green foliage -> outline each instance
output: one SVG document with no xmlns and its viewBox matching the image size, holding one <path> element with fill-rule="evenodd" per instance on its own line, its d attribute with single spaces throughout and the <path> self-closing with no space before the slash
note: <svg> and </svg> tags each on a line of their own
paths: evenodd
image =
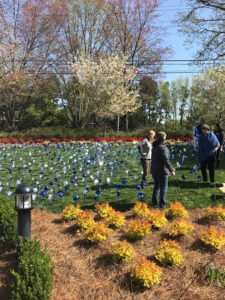
<svg viewBox="0 0 225 300">
<path fill-rule="evenodd" d="M 44 250 L 41 250 L 40 242 L 36 239 L 32 240 L 26 239 L 25 241 L 20 238 L 18 245 L 18 258 L 19 262 L 17 270 L 12 270 L 11 272 L 15 280 L 12 286 L 12 300 L 45 300 L 49 299 L 50 294 L 53 288 L 52 276 L 54 269 L 54 265 L 51 261 L 50 255 L 47 251 L 46 244 Z"/>
<path fill-rule="evenodd" d="M 36 139 L 41 138 L 75 138 L 79 139 L 82 138 L 89 139 L 93 138 L 93 139 L 104 136 L 103 128 L 99 127 L 88 127 L 85 129 L 81 129 L 77 130 L 70 128 L 67 126 L 50 126 L 48 127 L 35 127 L 22 131 L 15 131 L 11 133 L 5 132 L 4 131 L 0 132 L 0 138 L 23 138 L 21 139 L 30 138 Z M 192 136 L 192 129 L 190 128 L 190 124 L 186 126 L 185 122 L 183 127 L 175 126 L 172 122 L 168 122 L 163 126 L 158 125 L 151 127 L 156 131 L 166 131 L 168 138 L 173 137 L 188 137 Z M 123 131 L 117 132 L 111 129 L 108 129 L 105 137 L 141 137 L 146 136 L 149 129 L 149 125 L 148 127 L 144 127 L 136 130 L 127 132 Z M 63 124 L 64 120 L 60 123 Z"/>
<path fill-rule="evenodd" d="M 220 267 L 217 267 L 213 264 L 209 264 L 207 272 L 206 277 L 208 281 L 216 283 L 217 286 L 221 287 L 225 287 L 225 269 L 221 269 Z"/>
<path fill-rule="evenodd" d="M 7 246 L 14 247 L 16 242 L 16 211 L 14 210 L 13 203 L 9 198 L 1 197 L 0 204 L 0 235 L 1 233 L 0 240 Z"/>
</svg>

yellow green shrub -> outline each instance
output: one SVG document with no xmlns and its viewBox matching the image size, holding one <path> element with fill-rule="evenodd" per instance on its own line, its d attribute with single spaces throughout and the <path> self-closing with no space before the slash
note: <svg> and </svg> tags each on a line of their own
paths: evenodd
<svg viewBox="0 0 225 300">
<path fill-rule="evenodd" d="M 110 215 L 114 210 L 109 204 L 108 202 L 102 204 L 96 203 L 95 205 L 95 209 L 96 213 L 99 218 L 104 218 L 102 219 L 109 217 Z"/>
<path fill-rule="evenodd" d="M 135 241 L 139 241 L 142 243 L 143 243 L 143 239 L 150 233 L 151 224 L 146 221 L 144 221 L 140 219 L 137 220 L 131 219 L 127 226 L 126 231 L 127 234 L 130 239 Z"/>
<path fill-rule="evenodd" d="M 175 241 L 171 240 L 165 240 L 163 241 L 162 241 L 156 251 L 155 257 L 161 264 L 166 265 L 171 265 L 176 266 L 180 265 L 183 261 L 183 258 L 181 253 L 179 244 Z"/>
<path fill-rule="evenodd" d="M 174 236 L 185 235 L 191 232 L 194 228 L 193 224 L 190 222 L 184 219 L 177 219 L 179 220 L 175 220 L 169 225 L 168 229 L 168 233 L 170 236 Z"/>
<path fill-rule="evenodd" d="M 166 217 L 165 216 L 165 211 L 161 210 L 157 210 L 159 209 L 155 210 L 150 210 L 150 211 L 147 217 L 147 221 L 153 225 L 154 227 L 158 228 L 162 228 L 166 225 L 167 221 Z"/>
<path fill-rule="evenodd" d="M 107 236 L 110 234 L 111 230 L 111 228 L 110 230 L 102 220 L 101 222 L 93 224 L 93 225 L 86 230 L 85 234 L 85 238 L 92 242 L 100 242 L 106 240 Z"/>
<path fill-rule="evenodd" d="M 139 201 L 137 202 L 136 202 L 134 206 L 132 211 L 134 215 L 140 218 L 146 218 L 148 215 L 150 211 L 147 204 L 148 203 L 144 203 Z"/>
<path fill-rule="evenodd" d="M 63 219 L 67 220 L 65 221 L 75 220 L 80 212 L 83 210 L 80 209 L 80 205 L 78 202 L 76 206 L 73 205 L 75 204 L 71 204 L 66 207 L 65 208 L 62 213 Z"/>
<path fill-rule="evenodd" d="M 110 216 L 105 219 L 105 223 L 109 226 L 113 226 L 114 227 L 119 228 L 125 225 L 126 221 L 125 218 L 121 212 L 118 212 L 115 211 L 111 212 Z"/>
<path fill-rule="evenodd" d="M 180 217 L 184 218 L 188 217 L 188 213 L 186 209 L 184 207 L 180 202 L 175 202 L 177 203 L 170 203 L 170 209 L 169 207 L 166 211 L 166 215 L 169 217 L 174 218 Z"/>
<path fill-rule="evenodd" d="M 160 282 L 161 278 L 162 271 L 160 267 L 159 267 L 153 262 L 148 260 L 144 257 L 140 257 L 138 261 L 139 262 L 131 266 L 131 276 L 134 281 L 135 282 L 139 285 L 149 288 L 154 284 Z"/>
<path fill-rule="evenodd" d="M 117 262 L 121 262 L 126 263 L 132 260 L 135 255 L 134 250 L 131 244 L 130 244 L 125 240 L 123 241 L 116 242 L 111 244 L 111 248 L 110 253 L 112 256 L 114 261 Z"/>
<path fill-rule="evenodd" d="M 225 208 L 222 207 L 222 204 L 218 204 L 218 206 L 213 208 L 209 206 L 207 209 L 206 216 L 207 217 L 214 220 L 224 220 L 225 218 Z"/>
<path fill-rule="evenodd" d="M 91 227 L 95 224 L 95 222 L 92 216 L 92 212 L 82 211 L 78 214 L 77 219 L 77 225 L 82 231 L 87 229 Z"/>
<path fill-rule="evenodd" d="M 218 250 L 222 248 L 225 244 L 225 236 L 223 232 L 221 231 L 216 230 L 214 226 L 210 226 L 210 228 L 202 233 L 200 238 L 205 244 L 210 246 L 213 248 Z"/>
</svg>

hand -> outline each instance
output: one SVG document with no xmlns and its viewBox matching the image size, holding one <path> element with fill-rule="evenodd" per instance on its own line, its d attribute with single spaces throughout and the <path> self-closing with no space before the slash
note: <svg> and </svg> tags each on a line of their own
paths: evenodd
<svg viewBox="0 0 225 300">
<path fill-rule="evenodd" d="M 214 149 L 209 152 L 209 156 L 214 156 L 216 154 L 216 150 Z"/>
<path fill-rule="evenodd" d="M 147 156 L 147 153 L 143 153 L 143 156 Z"/>
<path fill-rule="evenodd" d="M 170 174 L 173 176 L 175 176 L 175 172 L 174 171 Z"/>
</svg>

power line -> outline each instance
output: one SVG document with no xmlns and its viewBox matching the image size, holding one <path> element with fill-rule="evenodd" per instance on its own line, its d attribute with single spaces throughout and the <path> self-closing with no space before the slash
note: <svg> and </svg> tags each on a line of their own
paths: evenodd
<svg viewBox="0 0 225 300">
<path fill-rule="evenodd" d="M 49 62 L 63 63 L 63 62 L 68 64 L 73 62 L 68 60 L 64 60 L 50 59 L 28 59 L 24 61 L 23 59 L 15 59 L 14 62 L 42 62 L 51 63 Z M 161 59 L 160 62 L 195 62 L 215 62 L 215 60 L 213 59 Z M 134 60 L 134 62 L 140 62 L 148 58 L 144 58 L 143 60 L 138 60 L 140 61 Z M 217 61 L 221 61 L 221 62 L 225 61 L 225 57 L 224 59 L 220 58 L 222 59 L 218 59 Z M 153 65 L 156 63 L 149 63 L 146 65 Z M 10 60 L 6 60 L 5 62 L 11 62 Z M 1 63 L 1 58 L 0 61 Z"/>
</svg>

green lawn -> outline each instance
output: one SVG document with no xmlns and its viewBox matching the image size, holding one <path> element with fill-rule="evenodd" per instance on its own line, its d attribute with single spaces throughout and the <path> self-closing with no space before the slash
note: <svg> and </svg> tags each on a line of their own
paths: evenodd
<svg viewBox="0 0 225 300">
<path fill-rule="evenodd" d="M 38 188 L 36 206 L 42 208 L 55 212 L 60 212 L 67 205 L 74 202 L 73 198 L 77 195 L 80 197 L 78 201 L 83 209 L 92 209 L 95 203 L 94 199 L 98 187 L 94 183 L 94 179 L 100 179 L 99 187 L 102 189 L 97 201 L 101 202 L 110 202 L 113 207 L 119 210 L 124 211 L 129 210 L 138 199 L 138 193 L 143 193 L 144 197 L 141 201 L 151 204 L 151 200 L 153 188 L 153 183 L 150 175 L 149 185 L 144 189 L 137 191 L 136 187 L 141 181 L 141 173 L 142 169 L 139 162 L 139 156 L 136 145 L 132 144 L 120 145 L 113 144 L 109 145 L 79 144 L 56 147 L 51 145 L 39 147 L 33 146 L 3 148 L 1 151 L 1 175 L 2 197 L 7 197 L 5 192 L 9 191 L 14 192 L 18 180 L 32 185 Z M 193 167 L 198 164 L 197 153 L 192 152 L 192 146 L 170 146 L 170 150 L 173 150 L 174 159 L 172 163 L 175 168 L 178 162 L 184 157 L 184 161 L 176 171 L 176 177 L 169 177 L 169 188 L 167 194 L 167 206 L 172 202 L 179 201 L 188 209 L 200 208 L 223 203 L 225 199 L 222 192 L 218 189 L 225 180 L 225 155 L 221 152 L 221 167 L 215 172 L 216 186 L 212 188 L 201 181 L 198 181 L 197 177 L 202 174 L 197 167 L 197 174 L 189 174 Z M 86 197 L 84 197 L 84 189 L 88 184 L 88 191 Z M 111 178 L 112 184 L 107 184 L 106 178 Z M 68 189 L 66 192 L 64 184 L 66 180 L 68 183 Z M 85 174 L 86 182 L 82 182 L 82 174 Z M 57 196 L 59 191 L 63 191 L 63 197 Z M 122 187 L 121 180 L 126 180 L 126 185 Z M 103 166 L 98 166 L 101 159 L 104 163 Z M 181 175 L 186 175 L 187 179 L 183 180 Z M 43 194 L 46 187 L 49 188 L 43 197 Z M 78 185 L 70 180 L 75 178 Z M 53 201 L 49 200 L 49 195 L 52 195 Z M 116 195 L 120 189 L 120 198 Z M 58 182 L 53 181 L 58 175 Z M 119 184 L 121 188 L 117 190 Z M 9 199 L 13 199 L 12 194 Z M 49 185 L 53 182 L 53 186 Z"/>
</svg>

